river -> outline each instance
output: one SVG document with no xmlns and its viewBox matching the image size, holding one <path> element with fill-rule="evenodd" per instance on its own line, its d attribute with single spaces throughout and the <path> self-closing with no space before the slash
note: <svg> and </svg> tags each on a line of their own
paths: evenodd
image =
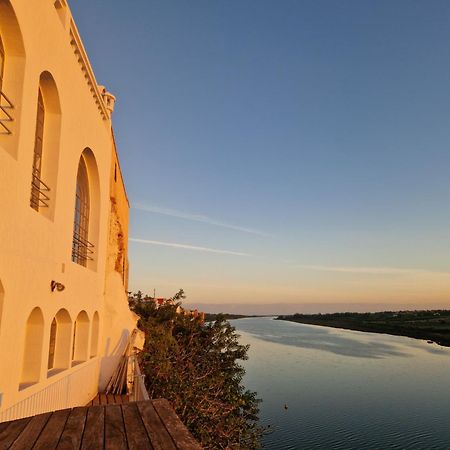
<svg viewBox="0 0 450 450">
<path fill-rule="evenodd" d="M 263 439 L 265 449 L 425 449 L 450 449 L 450 348 L 444 347 L 405 337 L 343 330 L 274 320 L 270 318 L 252 318 L 231 321 L 241 336 L 241 343 L 250 344 L 249 360 L 244 362 L 246 373 L 244 384 L 248 389 L 257 391 L 262 401 L 260 415 L 262 425 L 272 430 Z"/>
</svg>

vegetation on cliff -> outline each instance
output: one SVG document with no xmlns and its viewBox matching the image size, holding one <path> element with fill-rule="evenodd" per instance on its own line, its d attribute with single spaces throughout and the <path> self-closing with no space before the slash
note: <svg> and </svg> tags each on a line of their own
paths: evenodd
<svg viewBox="0 0 450 450">
<path fill-rule="evenodd" d="M 258 447 L 261 431 L 258 425 L 258 400 L 255 393 L 245 389 L 241 383 L 245 371 L 238 361 L 247 359 L 248 346 L 239 344 L 239 337 L 232 326 L 223 317 L 218 316 L 214 322 L 202 323 L 201 318 L 176 312 L 185 294 L 180 290 L 176 295 L 159 306 L 152 301 L 144 300 L 141 292 L 130 297 L 130 306 L 140 317 L 140 327 L 145 331 L 146 337 L 145 347 L 141 355 L 141 362 L 145 377 L 147 390 L 152 398 L 162 397 L 168 399 L 181 419 L 205 449 L 253 449 Z"/>
</svg>

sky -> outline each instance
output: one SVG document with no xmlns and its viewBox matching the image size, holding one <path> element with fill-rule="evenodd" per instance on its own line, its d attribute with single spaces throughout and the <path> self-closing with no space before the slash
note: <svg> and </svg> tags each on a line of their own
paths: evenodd
<svg viewBox="0 0 450 450">
<path fill-rule="evenodd" d="M 117 98 L 113 124 L 130 204 L 130 290 L 169 297 L 182 287 L 192 304 L 334 304 L 345 310 L 356 304 L 450 306 L 450 3 L 446 0 L 342 0 L 133 0 L 79 0 L 69 3 L 99 84 L 105 85 Z"/>
</svg>

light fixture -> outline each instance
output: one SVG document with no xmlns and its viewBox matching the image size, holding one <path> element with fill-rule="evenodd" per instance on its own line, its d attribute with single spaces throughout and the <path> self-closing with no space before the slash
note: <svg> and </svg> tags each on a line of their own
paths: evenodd
<svg viewBox="0 0 450 450">
<path fill-rule="evenodd" d="M 51 291 L 54 292 L 55 290 L 55 289 L 60 292 L 64 290 L 65 288 L 65 286 L 61 283 L 58 282 L 54 280 L 52 280 L 51 283 Z"/>
</svg>

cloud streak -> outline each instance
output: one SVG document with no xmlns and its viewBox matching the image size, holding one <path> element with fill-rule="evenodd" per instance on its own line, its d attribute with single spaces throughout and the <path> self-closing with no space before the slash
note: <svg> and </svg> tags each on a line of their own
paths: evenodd
<svg viewBox="0 0 450 450">
<path fill-rule="evenodd" d="M 212 253 L 247 257 L 252 255 L 247 253 L 234 251 L 211 248 L 207 247 L 195 246 L 187 244 L 176 243 L 151 240 L 135 238 L 129 238 L 129 241 L 145 244 L 161 246 L 169 247 L 179 249 L 191 250 L 196 251 Z"/>
<path fill-rule="evenodd" d="M 271 237 L 268 233 L 255 229 L 236 225 L 214 219 L 204 215 L 194 214 L 171 209 L 149 205 L 145 205 L 140 203 L 136 203 L 131 207 L 134 209 L 153 213 L 197 222 L 229 229 L 233 230 L 265 237 Z"/>
<path fill-rule="evenodd" d="M 299 268 L 308 270 L 321 271 L 333 272 L 362 274 L 385 275 L 400 275 L 423 274 L 445 275 L 450 276 L 450 272 L 441 272 L 422 269 L 418 269 L 387 267 L 364 267 L 342 266 L 333 266 L 311 265 L 300 265 Z"/>
</svg>

